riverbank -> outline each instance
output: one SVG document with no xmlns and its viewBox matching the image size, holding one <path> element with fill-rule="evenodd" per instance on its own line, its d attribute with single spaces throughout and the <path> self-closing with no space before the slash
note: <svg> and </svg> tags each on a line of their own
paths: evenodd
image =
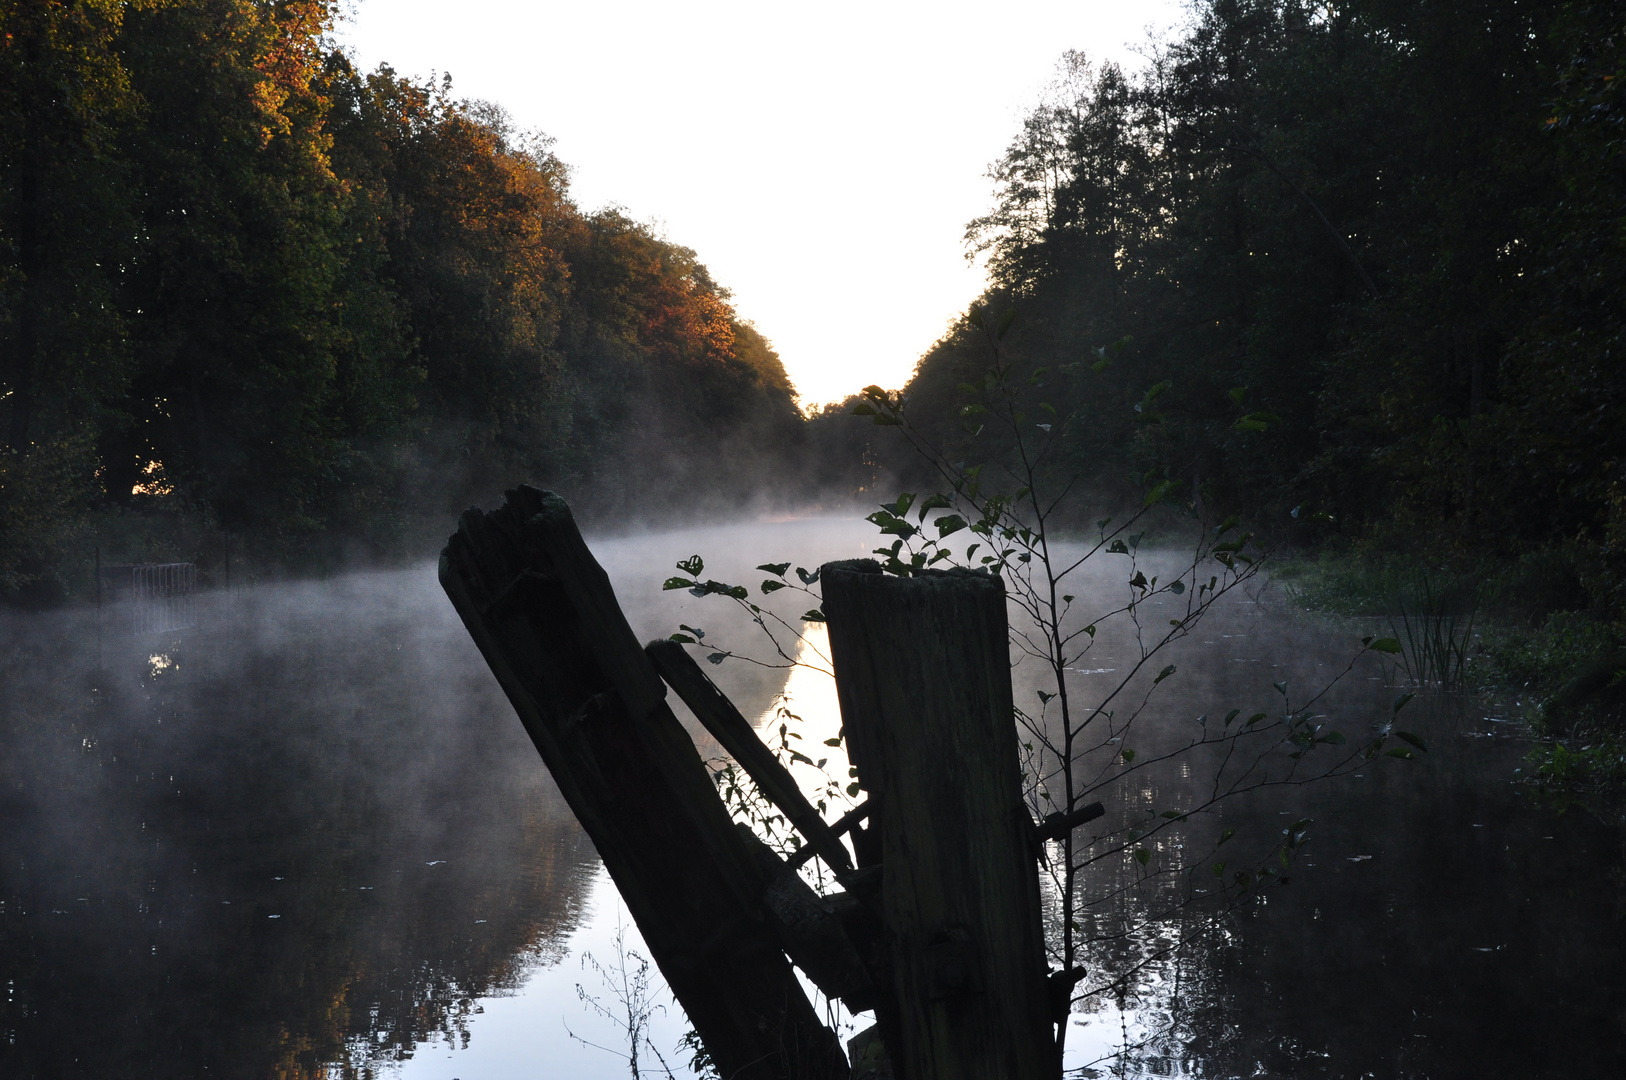
<svg viewBox="0 0 1626 1080">
<path fill-rule="evenodd" d="M 1553 797 L 1579 799 L 1612 817 L 1626 801 L 1626 620 L 1621 619 L 1602 559 L 1574 550 L 1550 548 L 1509 560 L 1472 562 L 1341 552 L 1287 558 L 1272 573 L 1295 605 L 1312 612 L 1372 621 L 1377 630 L 1402 642 L 1398 664 L 1419 681 L 1458 690 L 1514 716 L 1529 727 L 1534 743 L 1522 774 Z"/>
</svg>

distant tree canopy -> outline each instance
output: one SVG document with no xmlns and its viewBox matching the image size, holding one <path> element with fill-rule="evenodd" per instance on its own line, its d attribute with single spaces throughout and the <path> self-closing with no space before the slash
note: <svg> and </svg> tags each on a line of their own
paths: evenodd
<svg viewBox="0 0 1626 1080">
<path fill-rule="evenodd" d="M 835 408 L 804 422 L 781 363 L 692 253 L 613 210 L 583 212 L 545 138 L 515 130 L 501 110 L 389 71 L 357 72 L 328 37 L 338 5 L 320 0 L 0 0 L 0 596 L 60 583 L 64 551 L 88 548 L 85 522 L 183 520 L 188 538 L 148 530 L 147 558 L 229 535 L 294 560 L 351 543 L 376 552 L 444 532 L 448 513 L 520 476 L 560 486 L 598 514 L 721 506 L 794 473 L 792 492 L 867 491 L 907 466 L 895 443 Z M 1617 4 L 1500 0 L 1205 0 L 1136 74 L 1068 53 L 1060 79 L 994 167 L 995 204 L 966 234 L 989 257 L 992 283 L 975 310 L 1016 314 L 1003 348 L 1069 422 L 1051 467 L 1097 483 L 1172 477 L 1193 502 L 1291 530 L 1302 539 L 1502 555 L 1568 543 L 1626 573 L 1626 364 L 1626 113 L 1620 102 L 1626 26 Z M 938 445 L 984 457 L 959 409 L 988 366 L 986 342 L 969 314 L 923 357 L 907 390 L 910 415 Z"/>
<path fill-rule="evenodd" d="M 314 0 L 0 0 L 0 594 L 49 579 L 63 540 L 89 511 L 159 509 L 293 553 L 331 535 L 387 546 L 415 514 L 438 517 L 503 484 L 526 477 L 591 492 L 606 513 L 680 488 L 741 496 L 801 431 L 794 391 L 772 346 L 738 314 L 695 256 L 613 210 L 586 214 L 569 199 L 566 171 L 543 138 L 515 131 L 497 107 L 454 99 L 449 80 L 433 85 L 353 67 L 328 39 L 338 5 Z"/>
<path fill-rule="evenodd" d="M 1023 371 L 1047 368 L 1034 395 L 1076 415 L 1053 467 L 1091 477 L 1174 476 L 1190 499 L 1289 528 L 1316 544 L 1336 535 L 1389 546 L 1506 553 L 1579 540 L 1613 559 L 1626 543 L 1626 339 L 1626 109 L 1626 20 L 1618 4 L 1464 0 L 1446 2 L 1207 0 L 1183 34 L 1160 45 L 1136 75 L 1069 53 L 1059 80 L 993 170 L 995 208 L 969 226 L 968 242 L 989 255 L 993 284 L 979 304 L 994 319 L 1016 312 L 1003 347 Z M 941 443 L 997 457 L 999 447 L 973 447 L 960 407 L 989 365 L 985 335 L 968 317 L 924 356 L 908 389 L 909 413 Z"/>
</svg>

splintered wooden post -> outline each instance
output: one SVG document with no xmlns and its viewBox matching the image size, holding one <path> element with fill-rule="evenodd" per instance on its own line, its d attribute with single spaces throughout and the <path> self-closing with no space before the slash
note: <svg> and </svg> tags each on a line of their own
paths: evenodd
<svg viewBox="0 0 1626 1080">
<path fill-rule="evenodd" d="M 891 953 L 892 1009 L 880 1012 L 887 1051 L 901 1080 L 1036 1080 L 1058 1075 L 1030 820 L 1023 810 L 1010 676 L 1005 590 L 999 577 L 968 571 L 927 572 L 906 578 L 885 575 L 872 559 L 826 564 L 821 570 L 824 604 L 847 745 L 861 785 L 869 791 L 881 845 L 882 911 Z"/>
<path fill-rule="evenodd" d="M 595 845 L 657 964 L 723 1076 L 745 1080 L 834 1080 L 849 1075 L 836 1035 L 821 1023 L 780 947 L 763 898 L 763 878 L 750 845 L 736 832 L 693 743 L 665 701 L 665 688 L 625 621 L 607 577 L 587 549 L 562 498 L 521 486 L 494 512 L 466 511 L 441 556 L 439 578 L 577 818 Z"/>
</svg>

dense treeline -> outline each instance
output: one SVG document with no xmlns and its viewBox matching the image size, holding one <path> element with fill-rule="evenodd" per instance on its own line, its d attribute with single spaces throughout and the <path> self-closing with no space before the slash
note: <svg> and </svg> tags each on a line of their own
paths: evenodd
<svg viewBox="0 0 1626 1080">
<path fill-rule="evenodd" d="M 284 562 L 421 546 L 458 507 L 519 476 L 561 486 L 596 514 L 737 502 L 795 465 L 794 494 L 866 488 L 910 463 L 894 441 L 832 407 L 804 425 L 779 358 L 689 252 L 612 210 L 586 213 L 571 201 L 566 166 L 494 107 L 455 99 L 449 86 L 356 71 L 328 38 L 336 7 L 318 0 L 0 0 L 0 593 L 61 594 L 100 536 L 110 558 L 221 557 L 228 546 Z M 995 205 L 967 234 L 990 258 L 990 290 L 925 356 L 907 390 L 910 415 L 932 440 L 967 461 L 1000 455 L 996 425 L 972 442 L 961 408 L 990 365 L 990 331 L 1015 312 L 1000 348 L 1019 374 L 1046 369 L 1033 393 L 1069 416 L 1047 461 L 1112 498 L 1165 474 L 1207 512 L 1240 512 L 1303 543 L 1496 559 L 1562 551 L 1563 575 L 1617 607 L 1626 518 L 1620 350 L 1626 309 L 1626 161 L 1619 85 L 1626 34 L 1617 6 L 1582 2 L 1205 0 L 1136 74 L 1068 54 L 1060 79 L 994 168 Z"/>
<path fill-rule="evenodd" d="M 995 208 L 969 227 L 968 242 L 989 253 L 993 284 L 980 302 L 985 321 L 969 315 L 923 358 L 906 393 L 912 421 L 969 460 L 996 458 L 1007 448 L 997 426 L 961 412 L 988 370 L 1001 315 L 1016 313 L 999 347 L 1017 378 L 1043 367 L 1026 422 L 1048 423 L 1039 400 L 1072 417 L 1050 451 L 1053 471 L 1130 487 L 1166 476 L 1208 513 L 1238 512 L 1301 543 L 1490 560 L 1563 549 L 1568 573 L 1604 590 L 1617 587 L 1626 526 L 1626 430 L 1619 415 L 1626 386 L 1626 164 L 1621 97 L 1626 28 L 1619 5 L 1498 0 L 1306 2 L 1302 0 L 1211 0 L 1134 75 L 1069 53 L 1059 80 L 994 168 Z"/>
<path fill-rule="evenodd" d="M 564 486 L 602 514 L 703 494 L 742 498 L 801 435 L 794 390 L 769 342 L 738 314 L 695 256 L 612 209 L 588 214 L 570 201 L 567 171 L 543 139 L 514 130 L 499 108 L 454 99 L 450 86 L 357 71 L 328 37 L 338 5 L 320 0 L 0 0 L 0 558 L 0 594 L 51 597 L 71 586 L 100 536 L 107 558 L 223 560 L 230 544 L 265 561 L 327 559 L 347 545 L 378 553 L 446 530 L 450 512 L 520 476 Z"/>
</svg>

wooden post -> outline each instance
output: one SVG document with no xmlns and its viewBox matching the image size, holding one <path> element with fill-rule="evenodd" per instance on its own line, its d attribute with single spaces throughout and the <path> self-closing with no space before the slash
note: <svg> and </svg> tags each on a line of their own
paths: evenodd
<svg viewBox="0 0 1626 1080">
<path fill-rule="evenodd" d="M 849 1075 L 837 1038 L 819 1020 L 782 951 L 762 898 L 763 878 L 749 845 L 737 834 L 691 740 L 665 702 L 665 688 L 625 621 L 607 577 L 587 549 L 562 498 L 521 486 L 495 511 L 466 510 L 440 559 L 440 581 L 510 700 L 566 800 L 592 840 L 668 983 L 727 1080 L 825 1080 Z"/>
<path fill-rule="evenodd" d="M 802 793 L 794 778 L 761 740 L 748 721 L 707 676 L 679 642 L 668 640 L 650 641 L 644 648 L 654 667 L 725 750 L 732 755 L 770 801 L 779 808 L 817 854 L 836 872 L 852 869 L 852 861 L 838 837 Z"/>
<path fill-rule="evenodd" d="M 891 958 L 891 1009 L 878 1010 L 882 1038 L 900 1080 L 1050 1080 L 1058 1074 L 1030 819 L 1022 805 L 1010 676 L 1005 591 L 1000 578 L 970 571 L 925 572 L 906 578 L 885 575 L 872 559 L 827 564 L 820 570 L 826 616 L 849 755 L 876 809 L 871 828 L 880 830 L 881 900 Z"/>
</svg>

